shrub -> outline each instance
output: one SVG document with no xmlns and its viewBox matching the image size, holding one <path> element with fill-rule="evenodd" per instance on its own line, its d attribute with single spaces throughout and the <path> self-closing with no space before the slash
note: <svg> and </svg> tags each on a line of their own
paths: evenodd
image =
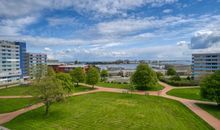
<svg viewBox="0 0 220 130">
<path fill-rule="evenodd" d="M 180 76 L 176 75 L 174 76 L 173 76 L 169 79 L 172 80 L 177 81 L 181 81 L 181 80 Z"/>
<path fill-rule="evenodd" d="M 191 80 L 189 81 L 176 81 L 164 78 L 161 78 L 160 81 L 164 82 L 170 85 L 177 86 L 197 86 L 200 84 L 198 83 L 200 82 Z"/>
</svg>

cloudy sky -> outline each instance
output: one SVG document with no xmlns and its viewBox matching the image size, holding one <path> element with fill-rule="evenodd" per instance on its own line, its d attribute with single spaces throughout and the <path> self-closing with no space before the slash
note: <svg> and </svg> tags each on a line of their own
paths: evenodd
<svg viewBox="0 0 220 130">
<path fill-rule="evenodd" d="M 220 0 L 0 0 L 0 39 L 4 40 L 19 41 L 26 41 L 29 52 L 43 52 L 48 54 L 50 59 L 69 60 L 92 61 L 124 59 L 182 59 L 187 60 L 191 59 L 191 53 L 202 52 L 220 52 Z"/>
</svg>

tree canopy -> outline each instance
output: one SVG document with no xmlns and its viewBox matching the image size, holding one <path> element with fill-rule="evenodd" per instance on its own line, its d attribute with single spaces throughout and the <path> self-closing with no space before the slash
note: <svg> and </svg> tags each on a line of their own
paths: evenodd
<svg viewBox="0 0 220 130">
<path fill-rule="evenodd" d="M 65 87 L 63 88 L 69 92 L 71 92 L 72 88 L 71 76 L 67 73 L 57 73 L 56 76 L 57 80 L 58 78 L 62 84 L 62 86 Z"/>
<path fill-rule="evenodd" d="M 92 85 L 93 85 L 93 88 L 95 84 L 98 83 L 100 75 L 99 76 L 99 71 L 94 67 L 89 67 L 86 77 L 86 83 Z"/>
<path fill-rule="evenodd" d="M 33 85 L 33 89 L 30 90 L 32 91 L 31 93 L 33 96 L 41 101 L 45 104 L 45 113 L 47 116 L 49 111 L 50 105 L 54 102 L 56 102 L 63 101 L 63 100 L 65 97 L 65 93 L 64 86 L 62 82 L 62 80 L 56 78 L 54 71 L 50 68 L 48 68 L 48 72 L 46 76 L 40 77 L 34 80 Z"/>
<path fill-rule="evenodd" d="M 131 78 L 131 82 L 135 85 L 137 89 L 145 90 L 151 87 L 154 87 L 157 83 L 157 76 L 155 72 L 146 64 L 141 63 L 141 64 L 138 65 L 135 72 L 134 73 Z"/>
<path fill-rule="evenodd" d="M 36 82 L 33 83 L 34 93 L 33 93 L 35 97 L 40 98 L 40 100 L 42 100 L 46 107 L 45 112 L 46 116 L 48 113 L 50 105 L 54 102 L 58 102 L 64 99 L 64 91 L 62 87 L 61 82 L 55 78 L 49 77 L 45 77 L 41 79 Z"/>
<path fill-rule="evenodd" d="M 77 83 L 77 87 L 78 85 L 78 83 L 86 81 L 85 80 L 85 73 L 83 69 L 84 68 L 78 67 L 76 68 L 71 71 L 70 72 L 71 78 L 72 76 L 72 81 Z"/>
<path fill-rule="evenodd" d="M 200 84 L 201 88 L 201 96 L 203 97 L 217 102 L 220 107 L 220 70 L 219 70 L 214 73 L 210 75 L 209 75 L 202 79 Z"/>
<path fill-rule="evenodd" d="M 102 70 L 100 74 L 101 78 L 101 81 L 105 81 L 108 76 L 108 71 L 106 70 Z"/>
<path fill-rule="evenodd" d="M 171 67 L 169 69 L 168 67 L 167 74 L 168 76 L 172 76 L 176 75 L 176 71 L 175 68 Z"/>
</svg>

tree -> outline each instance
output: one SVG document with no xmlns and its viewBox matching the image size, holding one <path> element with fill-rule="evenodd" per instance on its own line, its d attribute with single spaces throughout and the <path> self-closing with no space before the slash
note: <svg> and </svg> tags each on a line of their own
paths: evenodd
<svg viewBox="0 0 220 130">
<path fill-rule="evenodd" d="M 50 105 L 54 102 L 58 102 L 63 101 L 65 97 L 65 93 L 63 85 L 61 81 L 55 77 L 55 73 L 53 73 L 54 71 L 52 69 L 48 68 L 48 72 L 46 76 L 35 79 L 33 83 L 33 89 L 31 89 L 31 93 L 36 99 L 40 99 L 45 105 L 45 113 L 47 116 L 49 111 Z"/>
<path fill-rule="evenodd" d="M 207 99 L 209 99 L 217 102 L 217 103 L 220 108 L 220 70 L 219 70 L 214 73 L 203 78 L 200 83 L 201 89 L 201 96 Z"/>
<path fill-rule="evenodd" d="M 162 77 L 163 77 L 163 73 L 159 72 L 156 72 L 158 80 L 159 79 Z"/>
<path fill-rule="evenodd" d="M 70 72 L 71 78 L 72 76 L 72 81 L 77 83 L 76 87 L 77 85 L 78 87 L 78 83 L 86 81 L 85 80 L 85 74 L 84 70 L 80 67 L 78 67 L 76 68 L 71 71 Z"/>
<path fill-rule="evenodd" d="M 167 73 L 168 76 L 171 76 L 176 75 L 176 71 L 173 67 L 169 67 L 171 68 L 168 68 Z"/>
<path fill-rule="evenodd" d="M 56 76 L 57 80 L 58 78 L 62 84 L 62 85 L 64 88 L 66 90 L 70 93 L 72 91 L 72 87 L 71 76 L 67 73 L 57 73 Z"/>
<path fill-rule="evenodd" d="M 106 70 L 102 70 L 100 76 L 101 74 L 101 81 L 105 81 L 108 76 L 108 71 Z"/>
<path fill-rule="evenodd" d="M 92 67 L 89 67 L 86 77 L 86 83 L 92 85 L 94 87 L 95 84 L 98 83 L 100 75 L 99 76 L 99 72 L 96 68 Z"/>
<path fill-rule="evenodd" d="M 131 82 L 135 85 L 137 89 L 145 90 L 156 85 L 157 83 L 157 78 L 156 73 L 146 64 L 142 64 L 142 63 L 138 65 L 135 72 L 134 73 L 131 77 Z"/>
</svg>

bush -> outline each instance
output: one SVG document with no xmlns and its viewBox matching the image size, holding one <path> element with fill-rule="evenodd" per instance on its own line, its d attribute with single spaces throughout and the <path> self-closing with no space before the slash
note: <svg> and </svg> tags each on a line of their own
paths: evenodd
<svg viewBox="0 0 220 130">
<path fill-rule="evenodd" d="M 188 80 L 192 80 L 191 79 L 188 75 L 186 79 Z"/>
<path fill-rule="evenodd" d="M 180 76 L 176 75 L 174 76 L 173 76 L 169 79 L 172 80 L 177 81 L 181 81 L 181 80 Z"/>
<path fill-rule="evenodd" d="M 198 83 L 200 82 L 191 80 L 189 81 L 177 81 L 164 78 L 161 78 L 160 81 L 164 82 L 170 85 L 177 86 L 197 86 L 200 84 Z"/>
</svg>

